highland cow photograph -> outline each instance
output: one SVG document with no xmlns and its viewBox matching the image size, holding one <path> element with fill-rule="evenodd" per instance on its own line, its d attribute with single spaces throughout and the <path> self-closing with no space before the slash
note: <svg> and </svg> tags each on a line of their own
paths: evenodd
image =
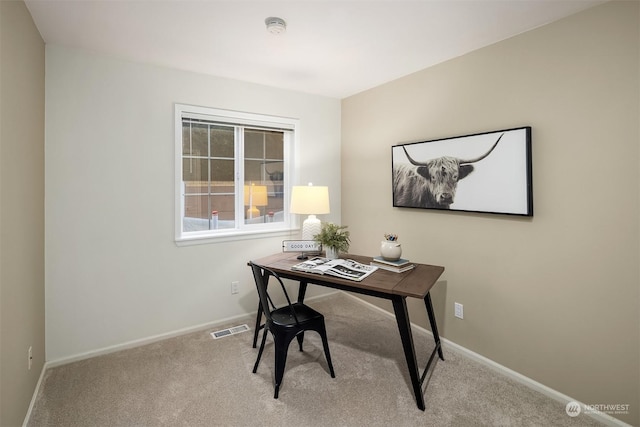
<svg viewBox="0 0 640 427">
<path fill-rule="evenodd" d="M 511 129 L 425 141 L 400 144 L 392 146 L 392 171 L 393 207 L 399 207 L 447 210 L 529 216 L 533 216 L 531 145 L 531 126 Z"/>
</svg>

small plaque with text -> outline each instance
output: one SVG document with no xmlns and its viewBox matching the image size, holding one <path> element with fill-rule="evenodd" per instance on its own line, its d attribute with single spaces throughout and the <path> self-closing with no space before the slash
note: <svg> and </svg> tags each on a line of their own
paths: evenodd
<svg viewBox="0 0 640 427">
<path fill-rule="evenodd" d="M 283 252 L 319 252 L 323 249 L 320 243 L 313 240 L 284 240 L 282 243 Z"/>
</svg>

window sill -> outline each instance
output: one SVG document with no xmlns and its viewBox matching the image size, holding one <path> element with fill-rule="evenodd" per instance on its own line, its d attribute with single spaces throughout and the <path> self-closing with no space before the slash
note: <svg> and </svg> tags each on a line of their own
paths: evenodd
<svg viewBox="0 0 640 427">
<path fill-rule="evenodd" d="M 247 240 L 277 237 L 289 237 L 299 234 L 300 230 L 299 228 L 282 228 L 280 229 L 243 231 L 231 230 L 227 233 L 205 234 L 200 234 L 178 237 L 175 241 L 176 245 L 180 247 L 185 246 L 222 243 L 227 242 Z"/>
</svg>

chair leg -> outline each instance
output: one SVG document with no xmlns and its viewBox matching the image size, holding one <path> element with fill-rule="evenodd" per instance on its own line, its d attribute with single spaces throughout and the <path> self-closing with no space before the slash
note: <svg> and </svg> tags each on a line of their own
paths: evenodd
<svg viewBox="0 0 640 427">
<path fill-rule="evenodd" d="M 267 333 L 267 329 L 265 326 L 263 336 L 257 358 L 253 369 L 253 373 L 256 373 L 265 345 Z"/>
<path fill-rule="evenodd" d="M 323 325 L 320 333 L 326 358 L 330 372 L 332 378 L 335 378 L 334 368 L 333 367 L 330 354 L 326 332 L 326 330 Z"/>
<path fill-rule="evenodd" d="M 279 384 L 276 384 L 275 386 L 274 399 L 278 399 L 279 391 Z"/>
<path fill-rule="evenodd" d="M 297 338 L 296 336 L 299 346 L 299 351 L 302 352 L 303 350 L 304 332 L 303 330 L 302 332 L 297 335 Z"/>
<path fill-rule="evenodd" d="M 289 345 L 293 337 L 282 338 L 278 339 L 274 334 L 275 348 L 275 387 L 274 398 L 278 399 L 279 389 L 283 379 L 285 368 L 288 350 Z"/>
<path fill-rule="evenodd" d="M 257 340 L 259 332 L 261 328 L 261 320 L 263 312 L 261 303 L 259 301 L 258 305 L 256 318 L 256 322 L 254 330 L 253 348 L 256 348 Z"/>
</svg>

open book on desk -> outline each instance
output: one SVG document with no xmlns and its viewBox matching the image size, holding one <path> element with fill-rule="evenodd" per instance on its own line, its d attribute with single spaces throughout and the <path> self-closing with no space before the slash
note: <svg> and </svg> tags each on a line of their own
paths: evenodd
<svg viewBox="0 0 640 427">
<path fill-rule="evenodd" d="M 360 281 L 374 272 L 377 268 L 376 266 L 366 265 L 347 259 L 330 259 L 319 257 L 315 257 L 308 260 L 292 266 L 292 270 L 321 274 L 331 275 L 337 277 L 350 280 Z"/>
</svg>

